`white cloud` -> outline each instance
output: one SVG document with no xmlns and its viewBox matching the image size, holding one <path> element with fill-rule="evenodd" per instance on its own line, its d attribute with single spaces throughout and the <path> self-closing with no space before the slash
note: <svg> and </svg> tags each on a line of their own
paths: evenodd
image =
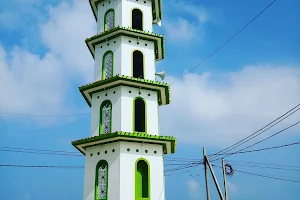
<svg viewBox="0 0 300 200">
<path fill-rule="evenodd" d="M 294 67 L 286 66 L 247 66 L 240 71 L 221 75 L 217 75 L 209 73 L 205 73 L 201 75 L 190 74 L 185 77 L 171 86 L 171 93 L 172 103 L 168 106 L 161 108 L 161 132 L 165 135 L 173 135 L 177 137 L 180 142 L 199 144 L 206 146 L 223 146 L 241 139 L 260 128 L 299 103 L 300 95 L 300 70 L 299 66 Z M 280 128 L 296 122 L 300 115 L 298 111 L 279 127 Z M 175 78 L 169 78 L 170 83 Z M 274 128 L 270 130 L 274 133 Z"/>
<path fill-rule="evenodd" d="M 181 44 L 189 42 L 197 42 L 202 39 L 203 35 L 203 25 L 209 20 L 209 16 L 207 10 L 201 5 L 196 4 L 192 4 L 182 1 L 173 0 L 166 2 L 166 6 L 167 13 L 169 10 L 169 15 L 164 23 L 163 27 L 166 33 L 168 39 L 172 42 L 176 42 L 177 44 Z M 172 18 L 171 15 L 176 15 L 176 17 Z"/>
<path fill-rule="evenodd" d="M 49 7 L 49 13 L 50 17 L 48 21 L 41 26 L 41 36 L 43 41 L 46 46 L 50 48 L 50 51 L 60 58 L 63 63 L 70 73 L 78 73 L 77 75 L 83 76 L 87 80 L 91 80 L 93 73 L 93 60 L 91 55 L 85 43 L 85 39 L 92 36 L 96 33 L 96 23 L 93 17 L 93 15 L 88 3 L 85 1 L 73 1 L 70 3 L 61 3 L 58 7 Z"/>
<path fill-rule="evenodd" d="M 16 48 L 11 52 L 6 53 L 0 44 L 0 88 L 2 94 L 0 100 L 0 109 L 1 111 L 34 113 L 36 111 L 42 111 L 52 113 L 56 111 L 59 112 L 62 108 L 63 92 L 65 88 L 64 83 L 64 77 L 61 68 L 61 64 L 57 58 L 50 53 L 47 54 L 43 57 L 36 55 L 20 49 Z"/>
<path fill-rule="evenodd" d="M 194 180 L 190 180 L 186 182 L 186 184 L 188 188 L 188 192 L 191 198 L 194 199 L 198 199 L 200 195 L 200 184 Z"/>
<path fill-rule="evenodd" d="M 19 113 L 62 113 L 67 111 L 63 109 L 66 105 L 66 97 L 69 81 L 72 79 L 78 82 L 86 83 L 90 81 L 93 75 L 93 60 L 85 44 L 84 40 L 95 33 L 95 27 L 96 23 L 90 10 L 88 3 L 76 0 L 66 3 L 64 2 L 56 7 L 49 7 L 49 19 L 39 26 L 40 31 L 30 36 L 36 38 L 41 37 L 45 46 L 48 50 L 43 56 L 32 53 L 19 47 L 15 47 L 12 51 L 8 52 L 0 45 L 0 86 L 2 94 L 0 100 L 0 111 Z M 37 0 L 30 0 L 26 6 L 30 6 Z M 34 11 L 35 15 L 39 11 Z"/>
<path fill-rule="evenodd" d="M 232 183 L 227 180 L 226 179 L 227 184 L 227 188 L 229 193 L 234 195 L 235 194 L 238 192 L 238 186 L 237 185 Z"/>
<path fill-rule="evenodd" d="M 189 22 L 185 19 L 181 18 L 177 18 L 177 19 L 171 22 L 165 22 L 164 26 L 167 36 L 168 34 L 168 39 L 172 41 L 176 41 L 182 44 L 184 42 L 189 42 L 196 39 L 197 40 L 201 37 L 196 37 L 199 36 L 199 35 L 196 25 Z"/>
</svg>

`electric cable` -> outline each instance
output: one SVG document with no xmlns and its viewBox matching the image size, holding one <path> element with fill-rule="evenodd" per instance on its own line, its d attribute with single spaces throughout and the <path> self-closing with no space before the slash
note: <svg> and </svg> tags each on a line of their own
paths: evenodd
<svg viewBox="0 0 300 200">
<path fill-rule="evenodd" d="M 72 116 L 76 116 L 91 115 L 88 113 L 79 113 L 75 114 L 77 113 L 73 114 L 40 114 L 34 113 L 36 114 L 30 113 L 11 113 L 3 112 L 1 113 L 0 114 L 1 115 L 6 115 L 21 116 L 32 116 L 47 117 L 61 117 Z"/>
<path fill-rule="evenodd" d="M 171 85 L 173 84 L 184 77 L 188 74 L 195 70 L 198 67 L 204 63 L 217 53 L 219 51 L 230 42 L 245 29 L 254 21 L 270 7 L 271 7 L 272 4 L 276 2 L 276 0 L 274 0 L 270 3 L 261 11 L 245 25 L 240 29 L 226 41 L 222 44 L 210 54 L 206 57 L 199 63 L 195 66 L 189 70 L 184 74 L 180 77 L 178 78 L 169 85 Z"/>
<path fill-rule="evenodd" d="M 252 164 L 259 165 L 275 166 L 283 167 L 296 168 L 300 169 L 300 166 L 288 165 L 276 164 L 272 163 L 268 163 L 254 162 L 244 161 L 234 160 L 230 160 L 226 159 L 227 162 L 240 163 Z"/>
<path fill-rule="evenodd" d="M 89 118 L 90 117 L 84 117 L 86 118 L 82 118 L 78 120 L 72 122 L 57 126 L 46 128 L 42 129 L 30 130 L 20 131 L 4 132 L 0 133 L 0 135 L 3 134 L 8 134 L 21 133 L 36 132 L 44 131 L 54 129 L 59 128 L 73 124 L 78 123 Z"/>
<path fill-rule="evenodd" d="M 231 150 L 236 148 L 241 145 L 249 141 L 268 130 L 279 123 L 293 114 L 299 110 L 300 108 L 300 104 L 298 104 L 298 105 L 291 109 L 287 112 L 282 115 L 276 119 L 269 123 L 265 126 L 253 133 L 245 138 L 234 144 L 214 154 L 219 154 L 223 152 L 225 152 L 225 153 Z M 212 153 L 212 157 L 211 158 L 215 157 Z M 273 124 L 275 122 L 277 123 Z M 298 106 L 299 108 L 297 108 Z M 275 121 L 279 121 L 277 122 Z M 291 114 L 288 114 L 289 113 Z M 288 116 L 285 116 L 286 115 Z M 268 127 L 269 126 L 271 127 Z M 266 128 L 268 129 L 265 129 Z M 260 132 L 261 131 L 263 132 Z"/>
</svg>

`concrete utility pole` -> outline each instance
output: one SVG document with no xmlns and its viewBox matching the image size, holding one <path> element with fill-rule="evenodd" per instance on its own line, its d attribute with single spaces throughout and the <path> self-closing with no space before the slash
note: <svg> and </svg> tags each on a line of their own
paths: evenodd
<svg viewBox="0 0 300 200">
<path fill-rule="evenodd" d="M 222 168 L 223 174 L 224 186 L 225 200 L 228 200 L 227 186 L 226 179 L 226 175 L 225 162 L 223 157 L 222 160 Z"/>
<path fill-rule="evenodd" d="M 203 158 L 205 173 L 206 190 L 207 194 L 207 200 L 210 200 L 209 186 L 208 181 L 208 177 L 207 166 L 208 166 L 215 184 L 216 187 L 220 198 L 222 200 L 228 200 L 228 197 L 226 183 L 226 173 L 225 168 L 224 159 L 222 159 L 222 163 L 223 173 L 224 180 L 225 194 L 225 198 L 224 198 L 221 190 L 214 172 L 212 167 L 209 161 L 209 159 L 207 155 L 206 156 L 206 151 L 204 147 L 203 149 Z"/>
<path fill-rule="evenodd" d="M 204 147 L 203 148 L 203 158 L 204 166 L 205 176 L 206 188 L 207 200 L 210 200 L 210 193 L 208 179 L 208 175 L 206 156 L 206 151 Z"/>
</svg>

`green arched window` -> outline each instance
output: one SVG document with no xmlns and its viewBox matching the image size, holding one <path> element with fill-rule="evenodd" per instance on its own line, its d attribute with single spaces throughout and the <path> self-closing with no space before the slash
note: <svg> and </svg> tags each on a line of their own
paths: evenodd
<svg viewBox="0 0 300 200">
<path fill-rule="evenodd" d="M 135 194 L 136 200 L 149 200 L 150 198 L 150 168 L 147 162 L 143 159 L 136 161 L 136 163 L 135 188 Z"/>
<path fill-rule="evenodd" d="M 133 52 L 133 77 L 138 78 L 142 78 L 143 80 L 144 76 L 144 66 L 143 55 L 141 51 L 139 51 L 137 50 Z"/>
<path fill-rule="evenodd" d="M 104 54 L 103 58 L 102 67 L 102 78 L 103 80 L 107 78 L 111 78 L 113 75 L 113 53 L 112 51 L 108 51 Z"/>
<path fill-rule="evenodd" d="M 100 134 L 104 134 L 111 133 L 112 115 L 112 105 L 111 101 L 107 100 L 106 100 L 101 104 L 100 109 L 100 126 L 99 130 Z"/>
<path fill-rule="evenodd" d="M 134 120 L 134 132 L 146 132 L 146 106 L 145 101 L 141 98 L 139 97 L 134 99 Z"/>
<path fill-rule="evenodd" d="M 96 168 L 96 176 L 95 185 L 95 200 L 107 200 L 108 184 L 108 165 L 107 161 L 103 160 L 100 160 L 97 165 Z"/>
<path fill-rule="evenodd" d="M 105 13 L 104 18 L 104 31 L 107 31 L 113 28 L 114 28 L 115 14 L 114 10 L 112 9 L 110 9 Z"/>
</svg>

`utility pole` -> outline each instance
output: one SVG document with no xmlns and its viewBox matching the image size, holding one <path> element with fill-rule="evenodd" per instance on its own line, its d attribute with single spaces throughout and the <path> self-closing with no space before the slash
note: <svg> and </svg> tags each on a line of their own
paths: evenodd
<svg viewBox="0 0 300 200">
<path fill-rule="evenodd" d="M 223 157 L 222 160 L 222 168 L 223 174 L 224 186 L 225 200 L 228 200 L 227 186 L 226 179 L 226 175 L 225 162 Z"/>
<path fill-rule="evenodd" d="M 206 188 L 207 200 L 210 200 L 210 192 L 208 178 L 207 162 L 206 157 L 206 151 L 204 147 L 203 148 L 203 158 L 204 166 L 205 176 Z"/>
<path fill-rule="evenodd" d="M 211 173 L 213 179 L 218 192 L 219 196 L 221 200 L 228 200 L 228 196 L 226 182 L 226 175 L 224 159 L 222 159 L 222 165 L 224 181 L 225 195 L 225 199 L 219 185 L 216 177 L 211 164 L 210 163 L 208 156 L 206 155 L 206 151 L 204 147 L 203 149 L 203 158 L 205 174 L 206 189 L 207 195 L 207 200 L 210 200 L 210 194 L 208 180 L 208 173 L 207 166 L 208 166 Z"/>
</svg>

